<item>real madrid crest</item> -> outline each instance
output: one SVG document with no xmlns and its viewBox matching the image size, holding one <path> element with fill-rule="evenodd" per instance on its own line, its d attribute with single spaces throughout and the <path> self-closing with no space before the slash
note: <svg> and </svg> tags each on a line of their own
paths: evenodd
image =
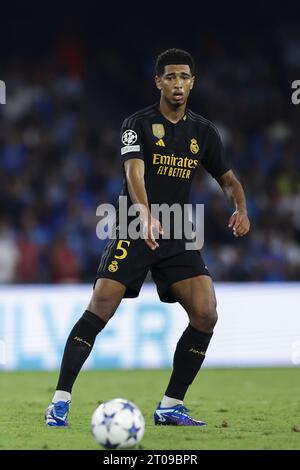
<svg viewBox="0 0 300 470">
<path fill-rule="evenodd" d="M 118 269 L 118 262 L 114 260 L 113 260 L 109 266 L 108 265 L 108 270 L 111 272 L 116 272 Z"/>
<path fill-rule="evenodd" d="M 199 146 L 196 139 L 191 139 L 190 149 L 193 154 L 195 154 L 199 152 Z"/>
<path fill-rule="evenodd" d="M 165 135 L 165 130 L 163 124 L 152 124 L 152 127 L 153 135 L 159 139 L 163 138 Z"/>
</svg>

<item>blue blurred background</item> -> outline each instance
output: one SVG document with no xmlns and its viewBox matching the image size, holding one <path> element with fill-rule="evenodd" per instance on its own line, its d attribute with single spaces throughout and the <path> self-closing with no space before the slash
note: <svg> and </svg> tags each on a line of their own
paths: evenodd
<svg viewBox="0 0 300 470">
<path fill-rule="evenodd" d="M 235 239 L 227 229 L 227 220 L 231 211 L 217 185 L 206 173 L 200 171 L 193 185 L 191 203 L 205 203 L 205 243 L 203 255 L 215 281 L 297 281 L 300 277 L 300 107 L 291 103 L 291 82 L 300 78 L 300 31 L 291 9 L 284 12 L 260 2 L 249 7 L 231 10 L 227 7 L 183 5 L 179 7 L 158 4 L 144 5 L 144 12 L 133 4 L 114 7 L 65 2 L 61 4 L 45 1 L 40 5 L 6 6 L 0 33 L 0 50 L 1 56 L 0 79 L 5 81 L 7 89 L 6 105 L 0 105 L 0 283 L 36 283 L 93 282 L 104 244 L 96 236 L 96 207 L 103 202 L 115 203 L 121 188 L 122 176 L 118 148 L 120 128 L 123 118 L 159 99 L 153 82 L 155 57 L 167 47 L 185 48 L 194 55 L 197 66 L 197 80 L 190 102 L 191 109 L 215 122 L 219 129 L 229 158 L 246 191 L 253 231 L 244 239 Z"/>
</svg>

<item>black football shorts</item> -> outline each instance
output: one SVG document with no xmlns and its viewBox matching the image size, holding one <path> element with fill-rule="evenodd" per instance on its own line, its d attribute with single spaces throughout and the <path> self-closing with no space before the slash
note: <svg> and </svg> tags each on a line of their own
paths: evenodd
<svg viewBox="0 0 300 470">
<path fill-rule="evenodd" d="M 124 239 L 113 239 L 108 242 L 103 251 L 94 286 L 98 278 L 107 278 L 115 280 L 126 286 L 124 298 L 131 298 L 138 297 L 140 290 L 147 275 L 150 269 L 153 280 L 156 285 L 159 297 L 164 302 L 172 303 L 177 301 L 170 290 L 170 286 L 174 283 L 178 281 L 200 275 L 210 275 L 207 268 L 204 263 L 199 250 L 185 250 L 184 243 L 180 240 L 171 240 L 161 239 L 157 240 L 160 246 L 154 251 L 149 248 L 143 239 L 134 240 Z"/>
</svg>

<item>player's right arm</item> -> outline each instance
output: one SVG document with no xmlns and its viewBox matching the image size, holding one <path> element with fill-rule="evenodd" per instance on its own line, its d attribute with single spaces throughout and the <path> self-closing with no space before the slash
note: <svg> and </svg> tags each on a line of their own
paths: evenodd
<svg viewBox="0 0 300 470">
<path fill-rule="evenodd" d="M 155 239 L 154 233 L 163 233 L 161 225 L 159 221 L 152 217 L 148 201 L 144 178 L 145 168 L 143 160 L 138 158 L 132 158 L 124 162 L 125 172 L 128 190 L 132 202 L 139 205 L 141 222 L 142 222 L 144 229 L 145 242 L 153 251 L 160 246 Z"/>
<path fill-rule="evenodd" d="M 155 239 L 154 233 L 162 233 L 162 229 L 159 221 L 151 216 L 145 184 L 144 176 L 145 172 L 143 142 L 143 131 L 139 122 L 133 118 L 128 118 L 123 123 L 121 131 L 121 157 L 124 167 L 128 190 L 132 203 L 139 205 L 140 218 L 143 228 L 145 242 L 153 251 L 159 246 Z"/>
</svg>

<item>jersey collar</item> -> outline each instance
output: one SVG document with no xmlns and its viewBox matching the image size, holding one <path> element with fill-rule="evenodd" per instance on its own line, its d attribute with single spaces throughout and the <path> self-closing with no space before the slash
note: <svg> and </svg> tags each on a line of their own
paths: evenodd
<svg viewBox="0 0 300 470">
<path fill-rule="evenodd" d="M 181 119 L 175 123 L 172 122 L 164 116 L 161 112 L 159 108 L 159 103 L 158 101 L 155 105 L 156 110 L 158 115 L 167 123 L 170 125 L 175 126 L 177 126 L 184 123 L 188 120 L 189 114 L 189 110 L 190 109 L 186 108 L 185 113 Z"/>
</svg>

